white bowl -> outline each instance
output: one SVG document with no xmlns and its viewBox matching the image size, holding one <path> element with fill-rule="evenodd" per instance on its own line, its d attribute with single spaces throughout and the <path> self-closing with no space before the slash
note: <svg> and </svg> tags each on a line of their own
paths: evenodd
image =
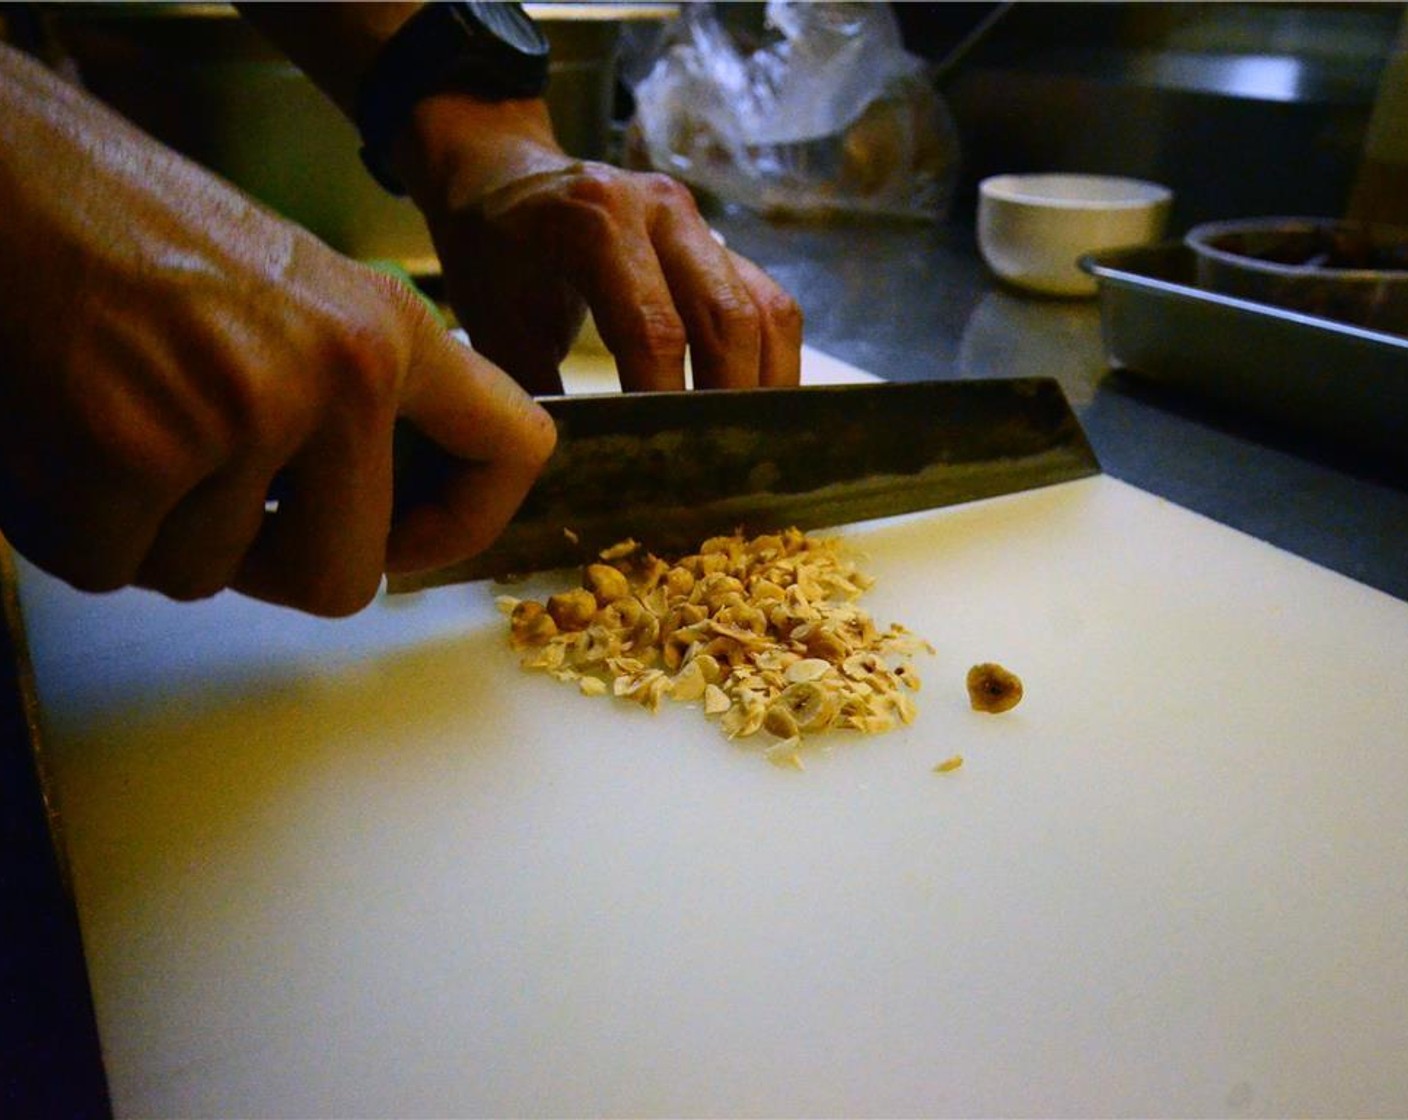
<svg viewBox="0 0 1408 1120">
<path fill-rule="evenodd" d="M 996 275 L 1009 283 L 1047 295 L 1092 296 L 1096 289 L 1096 279 L 1079 269 L 1078 260 L 1086 253 L 1151 243 L 1162 238 L 1172 197 L 1170 189 L 1151 182 L 1115 176 L 1068 174 L 1017 174 L 988 177 L 979 184 L 978 239 L 983 258 Z"/>
</svg>

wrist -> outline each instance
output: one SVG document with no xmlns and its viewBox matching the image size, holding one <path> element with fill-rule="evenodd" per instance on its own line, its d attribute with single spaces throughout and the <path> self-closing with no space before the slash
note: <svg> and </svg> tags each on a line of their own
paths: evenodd
<svg viewBox="0 0 1408 1120">
<path fill-rule="evenodd" d="M 392 163 L 413 200 L 427 217 L 465 210 L 510 182 L 572 166 L 579 162 L 562 150 L 556 138 L 546 104 L 541 98 L 488 102 L 463 93 L 442 93 L 420 100 L 392 148 Z"/>
<path fill-rule="evenodd" d="M 391 194 L 405 194 L 405 185 L 396 170 L 394 150 L 421 102 L 442 93 L 464 94 L 487 103 L 540 100 L 548 83 L 550 49 L 547 39 L 519 3 L 492 3 L 481 0 L 441 0 L 423 5 L 382 44 L 373 63 L 360 80 L 353 114 L 363 142 L 362 157 L 369 171 Z"/>
</svg>

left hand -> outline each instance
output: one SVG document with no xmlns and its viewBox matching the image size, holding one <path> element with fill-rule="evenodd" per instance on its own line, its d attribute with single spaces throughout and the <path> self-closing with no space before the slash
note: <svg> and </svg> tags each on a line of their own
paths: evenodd
<svg viewBox="0 0 1408 1120">
<path fill-rule="evenodd" d="M 795 385 L 799 381 L 802 315 L 795 301 L 755 265 L 719 244 L 701 216 L 687 187 L 664 175 L 631 172 L 569 157 L 556 144 L 541 100 L 488 104 L 458 95 L 441 95 L 422 102 L 396 153 L 413 197 L 425 215 L 443 267 L 449 298 L 476 349 L 536 394 L 561 392 L 560 367 L 589 307 L 626 390 L 683 389 L 687 348 L 695 388 Z"/>
</svg>

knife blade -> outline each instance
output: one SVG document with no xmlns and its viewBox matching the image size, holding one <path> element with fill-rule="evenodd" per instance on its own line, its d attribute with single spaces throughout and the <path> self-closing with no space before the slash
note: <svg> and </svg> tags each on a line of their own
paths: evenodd
<svg viewBox="0 0 1408 1120">
<path fill-rule="evenodd" d="M 570 567 L 629 537 L 663 557 L 693 550 L 710 535 L 795 528 L 812 530 L 986 498 L 1100 473 L 1099 463 L 1058 384 L 1050 378 L 870 383 L 784 388 L 573 395 L 539 399 L 558 425 L 558 443 L 553 455 L 505 531 L 488 550 L 447 568 L 388 577 L 388 591 L 402 593 L 446 584 Z M 433 485 L 438 465 L 428 442 L 410 437 L 398 442 L 396 464 L 398 502 Z"/>
</svg>

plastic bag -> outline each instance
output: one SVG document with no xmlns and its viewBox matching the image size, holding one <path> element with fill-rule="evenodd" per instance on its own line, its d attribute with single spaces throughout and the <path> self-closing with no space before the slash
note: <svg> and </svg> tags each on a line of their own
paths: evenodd
<svg viewBox="0 0 1408 1120">
<path fill-rule="evenodd" d="M 842 213 L 871 213 L 936 220 L 946 215 L 958 167 L 957 134 L 945 104 L 927 79 L 923 61 L 903 49 L 897 20 L 887 4 L 771 2 L 765 6 L 766 36 L 755 46 L 727 26 L 718 5 L 690 3 L 671 27 L 645 75 L 634 83 L 635 111 L 628 134 L 635 163 L 666 172 L 717 197 L 769 215 L 814 216 Z"/>
</svg>

